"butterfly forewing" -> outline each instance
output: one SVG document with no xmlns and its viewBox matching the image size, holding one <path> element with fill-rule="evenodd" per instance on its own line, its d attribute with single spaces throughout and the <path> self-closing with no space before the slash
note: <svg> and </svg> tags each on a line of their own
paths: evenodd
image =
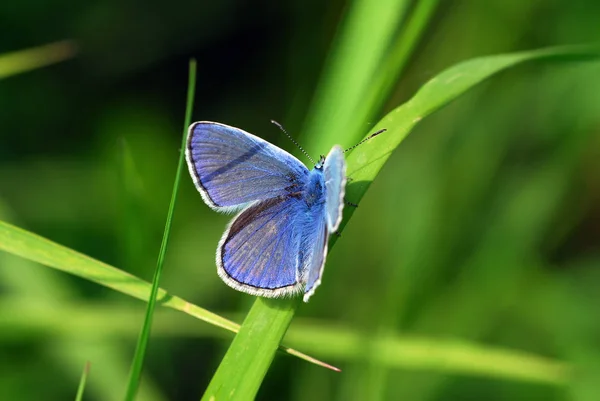
<svg viewBox="0 0 600 401">
<path fill-rule="evenodd" d="M 294 191 L 304 184 L 309 170 L 295 157 L 275 146 L 238 128 L 212 122 L 197 122 L 190 126 L 186 150 L 186 157 L 191 176 L 206 203 L 213 209 L 227 211 L 242 208 L 252 202 L 274 198 Z"/>
</svg>

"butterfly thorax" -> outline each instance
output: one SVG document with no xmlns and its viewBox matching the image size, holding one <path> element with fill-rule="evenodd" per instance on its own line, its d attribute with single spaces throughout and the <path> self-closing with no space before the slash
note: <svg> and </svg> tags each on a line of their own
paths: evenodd
<svg viewBox="0 0 600 401">
<path fill-rule="evenodd" d="M 304 194 L 303 198 L 309 208 L 315 205 L 323 204 L 325 202 L 324 183 L 323 170 L 316 168 L 310 171 L 307 184 L 304 190 Z"/>
</svg>

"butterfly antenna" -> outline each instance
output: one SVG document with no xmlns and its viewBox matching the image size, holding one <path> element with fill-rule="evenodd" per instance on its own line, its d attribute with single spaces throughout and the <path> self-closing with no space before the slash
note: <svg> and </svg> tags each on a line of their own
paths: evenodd
<svg viewBox="0 0 600 401">
<path fill-rule="evenodd" d="M 352 150 L 365 142 L 382 133 L 388 130 L 386 129 L 382 129 L 378 131 L 364 139 L 355 145 L 349 148 L 344 150 L 344 154 L 345 153 L 349 151 Z"/>
<path fill-rule="evenodd" d="M 274 120 L 270 121 L 275 125 L 290 139 L 301 151 L 314 165 L 315 163 L 314 161 L 307 152 L 292 138 L 283 127 L 283 126 Z"/>
</svg>

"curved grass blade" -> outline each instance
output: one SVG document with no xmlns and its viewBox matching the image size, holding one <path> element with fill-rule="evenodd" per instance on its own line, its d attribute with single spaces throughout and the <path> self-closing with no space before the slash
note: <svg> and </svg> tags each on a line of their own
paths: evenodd
<svg viewBox="0 0 600 401">
<path fill-rule="evenodd" d="M 184 164 L 184 151 L 187 134 L 187 128 L 191 123 L 191 116 L 194 98 L 196 78 L 196 61 L 192 59 L 189 64 L 189 69 L 187 98 L 181 149 L 169 207 L 165 224 L 164 232 L 158 256 L 156 268 L 154 274 L 149 298 L 144 321 L 136 347 L 134 357 L 132 363 L 125 399 L 129 401 L 134 400 L 138 388 L 147 346 L 149 339 L 159 286 L 160 279 L 162 272 L 166 251 L 168 244 L 177 195 L 181 174 Z"/>
<path fill-rule="evenodd" d="M 348 175 L 353 180 L 347 189 L 347 198 L 360 200 L 393 151 L 411 131 L 414 126 L 426 116 L 443 107 L 467 91 L 496 73 L 529 61 L 581 61 L 598 59 L 600 55 L 600 46 L 562 46 L 536 50 L 480 57 L 463 62 L 447 69 L 423 85 L 411 99 L 389 113 L 374 126 L 373 131 L 385 128 L 387 132 L 357 148 L 348 156 Z M 348 208 L 348 213 L 340 228 L 342 230 L 355 208 Z"/>
<path fill-rule="evenodd" d="M 74 56 L 77 50 L 75 43 L 71 41 L 66 40 L 32 48 L 13 52 L 0 55 L 0 79 L 66 60 Z"/>
<path fill-rule="evenodd" d="M 149 283 L 135 276 L 66 247 L 7 223 L 0 220 L 0 249 L 7 252 L 38 263 L 82 278 L 144 301 L 148 301 L 151 287 Z M 186 313 L 215 326 L 220 327 L 232 332 L 237 332 L 239 325 L 231 321 L 170 294 L 159 288 L 157 298 L 160 305 Z"/>
<path fill-rule="evenodd" d="M 360 201 L 373 180 L 394 150 L 421 119 L 446 105 L 484 80 L 501 71 L 527 61 L 544 60 L 567 61 L 578 61 L 596 59 L 600 56 L 600 48 L 587 46 L 566 46 L 560 47 L 490 56 L 473 59 L 449 68 L 425 84 L 409 101 L 392 111 L 377 124 L 371 132 L 386 128 L 388 132 L 374 140 L 369 141 L 352 152 L 347 160 L 348 174 L 353 180 L 346 192 L 349 199 Z M 298 306 L 298 300 L 274 300 L 266 302 L 259 298 L 254 303 L 246 319 L 228 350 L 204 395 L 203 399 L 208 400 L 220 398 L 231 399 L 254 399 L 274 356 L 274 351 L 283 338 Z M 342 231 L 354 211 L 353 207 L 347 212 L 339 231 Z M 236 361 L 241 357 L 247 360 L 244 364 L 248 369 L 236 369 Z M 329 249 L 335 244 L 337 237 L 333 236 Z"/>
<path fill-rule="evenodd" d="M 87 362 L 86 363 L 83 370 L 78 389 L 76 396 L 76 401 L 82 401 L 83 397 L 83 393 L 84 391 L 87 378 L 90 368 L 90 364 L 91 363 Z"/>
<path fill-rule="evenodd" d="M 149 283 L 135 276 L 44 238 L 4 222 L 0 220 L 0 249 L 7 252 L 41 264 L 85 279 L 122 293 L 144 301 L 148 301 L 151 288 Z M 212 325 L 235 333 L 239 332 L 239 324 L 227 319 L 176 296 L 170 294 L 162 289 L 158 289 L 157 301 L 161 306 L 180 311 Z M 329 368 L 329 365 L 299 351 L 280 345 L 279 350 L 285 353 L 293 355 L 312 363 Z"/>
</svg>

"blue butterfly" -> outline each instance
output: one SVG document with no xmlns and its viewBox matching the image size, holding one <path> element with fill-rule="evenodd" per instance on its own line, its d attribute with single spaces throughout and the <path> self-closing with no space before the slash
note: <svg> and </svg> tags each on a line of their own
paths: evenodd
<svg viewBox="0 0 600 401">
<path fill-rule="evenodd" d="M 186 159 L 192 179 L 206 204 L 218 212 L 241 212 L 230 222 L 219 243 L 216 254 L 218 274 L 226 284 L 237 290 L 253 295 L 273 298 L 294 295 L 304 291 L 304 302 L 308 301 L 320 283 L 327 252 L 329 235 L 337 230 L 342 219 L 346 179 L 346 167 L 342 147 L 334 146 L 326 157 L 322 156 L 311 171 L 294 156 L 262 139 L 237 128 L 218 123 L 202 121 L 192 124 L 189 129 L 186 150 Z"/>
</svg>

